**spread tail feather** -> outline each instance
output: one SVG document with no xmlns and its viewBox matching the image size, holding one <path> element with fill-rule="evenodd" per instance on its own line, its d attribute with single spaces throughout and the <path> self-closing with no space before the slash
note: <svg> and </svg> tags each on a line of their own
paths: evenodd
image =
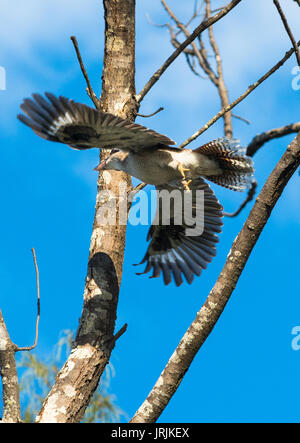
<svg viewBox="0 0 300 443">
<path fill-rule="evenodd" d="M 222 174 L 213 176 L 206 176 L 207 179 L 232 190 L 242 191 L 250 187 L 254 180 L 253 172 L 254 174 L 253 160 L 246 155 L 246 149 L 240 146 L 238 139 L 228 139 L 227 137 L 223 137 L 210 142 L 194 150 L 209 157 L 213 157 L 219 164 Z"/>
</svg>

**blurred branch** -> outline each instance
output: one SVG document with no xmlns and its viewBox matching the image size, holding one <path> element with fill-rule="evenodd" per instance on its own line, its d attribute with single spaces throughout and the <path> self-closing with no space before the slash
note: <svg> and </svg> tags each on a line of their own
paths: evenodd
<svg viewBox="0 0 300 443">
<path fill-rule="evenodd" d="M 152 76 L 146 84 L 142 90 L 136 97 L 137 102 L 140 103 L 149 91 L 158 80 L 161 76 L 172 63 L 184 50 L 188 45 L 192 42 L 206 29 L 229 13 L 233 8 L 239 4 L 243 0 L 232 0 L 228 5 L 215 15 L 209 19 L 203 21 L 192 33 L 171 55 L 163 64 Z"/>
<path fill-rule="evenodd" d="M 239 97 L 233 102 L 225 108 L 222 109 L 211 119 L 200 129 L 182 143 L 178 148 L 183 148 L 197 138 L 208 129 L 226 113 L 233 109 L 237 105 L 241 102 L 261 84 L 281 67 L 291 56 L 295 51 L 294 47 L 286 52 L 285 56 L 277 63 L 265 74 L 258 80 L 254 84 L 250 85 L 246 91 Z M 297 44 L 299 46 L 300 44 L 300 40 Z"/>
<path fill-rule="evenodd" d="M 276 204 L 289 180 L 300 164 L 300 132 L 291 143 L 270 175 L 259 195 L 242 229 L 235 240 L 222 270 L 215 284 L 201 309 L 183 337 L 147 398 L 132 419 L 130 423 L 138 423 L 155 422 L 164 410 L 179 386 L 197 353 L 215 326 L 236 286 L 239 278 L 254 247 Z"/>
</svg>

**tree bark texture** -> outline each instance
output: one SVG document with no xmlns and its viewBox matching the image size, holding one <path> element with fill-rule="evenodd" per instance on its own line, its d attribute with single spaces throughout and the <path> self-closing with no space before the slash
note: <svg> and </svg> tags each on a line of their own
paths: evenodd
<svg viewBox="0 0 300 443">
<path fill-rule="evenodd" d="M 2 423 L 16 423 L 21 422 L 20 400 L 17 371 L 15 358 L 16 346 L 11 340 L 7 331 L 1 311 L 0 312 L 0 374 L 2 379 L 3 401 L 3 412 Z"/>
<path fill-rule="evenodd" d="M 126 224 L 118 224 L 118 214 L 126 200 L 124 195 L 119 198 L 119 182 L 126 182 L 128 190 L 131 190 L 131 178 L 124 173 L 115 171 L 105 171 L 99 178 L 95 215 L 91 240 L 88 268 L 84 296 L 84 305 L 75 342 L 69 358 L 58 375 L 54 386 L 45 401 L 37 418 L 37 422 L 78 422 L 82 417 L 107 363 L 115 343 L 114 332 L 119 290 L 121 281 L 125 244 Z M 105 20 L 105 46 L 100 105 L 103 110 L 124 118 L 134 119 L 137 109 L 135 97 L 135 0 L 104 0 Z M 100 223 L 98 215 L 103 205 L 115 205 L 117 212 L 117 223 L 104 225 Z M 109 154 L 105 153 L 101 155 L 102 159 Z"/>
</svg>

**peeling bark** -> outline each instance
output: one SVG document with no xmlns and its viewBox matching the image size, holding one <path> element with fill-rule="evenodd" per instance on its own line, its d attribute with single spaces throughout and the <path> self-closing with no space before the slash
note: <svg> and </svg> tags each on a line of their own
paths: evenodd
<svg viewBox="0 0 300 443">
<path fill-rule="evenodd" d="M 58 375 L 54 386 L 45 401 L 36 422 L 78 422 L 82 417 L 108 361 L 115 342 L 113 335 L 115 326 L 119 289 L 121 281 L 125 244 L 126 224 L 101 225 L 97 216 L 103 204 L 108 204 L 113 197 L 117 210 L 117 219 L 123 204 L 127 205 L 126 196 L 114 197 L 119 195 L 119 182 L 126 182 L 128 191 L 132 188 L 131 179 L 126 173 L 111 171 L 99 176 L 95 215 L 90 247 L 89 261 L 84 296 L 84 306 L 75 342 L 70 356 Z M 134 120 L 137 110 L 135 98 L 135 0 L 104 0 L 105 18 L 105 42 L 104 65 L 102 77 L 102 93 L 99 104 L 103 110 L 122 117 Z M 101 154 L 102 158 L 109 154 Z"/>
</svg>

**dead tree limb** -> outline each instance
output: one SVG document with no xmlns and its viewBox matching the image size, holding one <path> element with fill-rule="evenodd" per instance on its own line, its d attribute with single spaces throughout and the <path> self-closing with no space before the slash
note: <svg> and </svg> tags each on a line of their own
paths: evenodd
<svg viewBox="0 0 300 443">
<path fill-rule="evenodd" d="M 213 329 L 224 309 L 235 287 L 249 257 L 256 243 L 276 204 L 289 180 L 300 164 L 300 132 L 287 149 L 267 180 L 256 201 L 242 229 L 236 238 L 233 244 L 222 271 L 203 306 L 198 313 L 195 319 L 186 332 L 149 395 L 132 419 L 130 423 L 156 422 L 176 391 L 195 356 Z"/>
</svg>

